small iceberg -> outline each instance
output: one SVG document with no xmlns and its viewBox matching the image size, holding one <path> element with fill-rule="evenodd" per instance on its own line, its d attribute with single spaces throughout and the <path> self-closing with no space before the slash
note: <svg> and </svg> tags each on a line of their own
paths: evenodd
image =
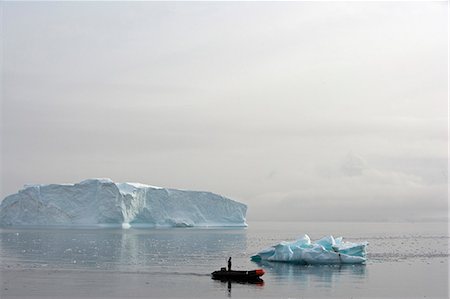
<svg viewBox="0 0 450 299">
<path fill-rule="evenodd" d="M 335 238 L 332 236 L 325 237 L 315 242 L 311 242 L 310 238 L 307 234 L 292 242 L 283 241 L 275 245 L 262 250 L 255 255 L 251 256 L 251 260 L 257 262 L 263 261 L 286 262 L 300 264 L 361 264 L 366 262 L 366 247 L 369 242 L 355 243 L 343 241 L 342 237 Z"/>
</svg>

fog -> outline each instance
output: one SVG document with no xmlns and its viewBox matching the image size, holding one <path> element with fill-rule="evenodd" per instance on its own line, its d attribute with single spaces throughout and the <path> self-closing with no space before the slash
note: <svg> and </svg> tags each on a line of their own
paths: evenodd
<svg viewBox="0 0 450 299">
<path fill-rule="evenodd" d="M 211 191 L 248 204 L 248 220 L 419 221 L 442 221 L 448 218 L 447 187 L 448 175 L 448 2 L 59 2 L 14 2 L 2 1 L 1 181 L 1 198 L 20 189 L 24 184 L 78 182 L 86 178 L 107 177 L 119 182 L 133 181 L 174 188 Z"/>
</svg>

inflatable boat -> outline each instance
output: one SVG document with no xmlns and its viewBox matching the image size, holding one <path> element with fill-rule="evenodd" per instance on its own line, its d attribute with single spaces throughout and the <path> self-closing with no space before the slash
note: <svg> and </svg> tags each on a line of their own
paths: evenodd
<svg viewBox="0 0 450 299">
<path fill-rule="evenodd" d="M 265 273 L 263 269 L 259 269 L 247 271 L 226 270 L 226 268 L 221 268 L 221 270 L 212 272 L 211 274 L 213 279 L 224 280 L 246 281 L 249 281 L 260 280 L 260 277 L 264 275 L 264 273 Z"/>
</svg>

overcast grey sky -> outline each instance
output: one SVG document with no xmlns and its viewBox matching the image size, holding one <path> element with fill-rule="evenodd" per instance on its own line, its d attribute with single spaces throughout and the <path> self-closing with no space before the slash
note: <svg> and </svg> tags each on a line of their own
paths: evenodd
<svg viewBox="0 0 450 299">
<path fill-rule="evenodd" d="M 167 187 L 212 191 L 249 204 L 248 220 L 303 220 L 402 221 L 442 220 L 447 216 L 447 171 L 448 13 L 447 2 L 90 2 L 1 2 L 3 39 L 1 141 L 1 197 L 16 192 L 23 184 L 75 182 L 94 177 L 109 177 L 116 181 L 134 181 Z"/>
</svg>

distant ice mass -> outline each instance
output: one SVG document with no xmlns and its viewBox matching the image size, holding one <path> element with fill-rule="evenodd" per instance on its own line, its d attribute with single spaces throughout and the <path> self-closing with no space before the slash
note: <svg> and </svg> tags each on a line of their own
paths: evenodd
<svg viewBox="0 0 450 299">
<path fill-rule="evenodd" d="M 345 242 L 342 237 L 335 238 L 330 235 L 312 243 L 309 236 L 305 234 L 297 240 L 292 242 L 287 242 L 283 241 L 271 247 L 264 249 L 251 257 L 252 260 L 258 262 L 262 261 L 285 262 L 301 264 L 360 264 L 366 262 L 366 250 L 367 242 L 357 243 Z"/>
<path fill-rule="evenodd" d="M 246 205 L 211 192 L 191 191 L 163 188 L 137 183 L 115 183 L 110 179 L 89 179 L 75 184 L 26 185 L 15 194 L 5 197 L 0 206 L 0 226 L 109 226 L 126 228 L 133 227 L 182 227 L 205 226 L 246 226 Z"/>
</svg>

